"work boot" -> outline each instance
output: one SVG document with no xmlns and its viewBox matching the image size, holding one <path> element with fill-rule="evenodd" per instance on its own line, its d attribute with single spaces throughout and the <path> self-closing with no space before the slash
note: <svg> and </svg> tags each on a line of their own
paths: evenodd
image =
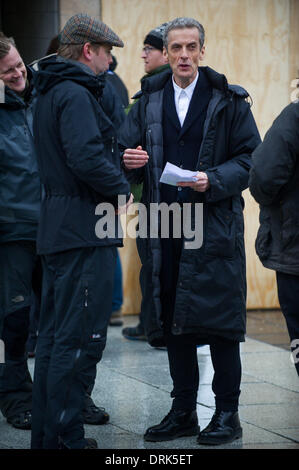
<svg viewBox="0 0 299 470">
<path fill-rule="evenodd" d="M 89 395 L 86 395 L 85 403 L 83 411 L 83 416 L 84 424 L 97 425 L 101 425 L 106 424 L 109 420 L 109 415 L 106 411 L 105 408 L 96 406 L 92 399 Z"/>
<path fill-rule="evenodd" d="M 12 417 L 7 418 L 7 422 L 17 429 L 28 430 L 32 429 L 31 428 L 32 422 L 32 418 L 31 411 L 27 411 L 18 414 Z"/>
</svg>

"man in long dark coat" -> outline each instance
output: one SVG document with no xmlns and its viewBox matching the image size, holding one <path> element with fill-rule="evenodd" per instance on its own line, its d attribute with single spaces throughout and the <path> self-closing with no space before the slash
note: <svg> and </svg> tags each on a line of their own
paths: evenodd
<svg viewBox="0 0 299 470">
<path fill-rule="evenodd" d="M 203 203 L 203 226 L 195 226 L 195 230 L 203 230 L 203 245 L 192 250 L 185 237 L 175 238 L 174 233 L 168 238 L 146 236 L 143 240 L 145 253 L 142 260 L 144 272 L 146 316 L 146 332 L 151 345 L 167 345 L 171 377 L 173 381 L 172 408 L 160 424 L 149 428 L 144 435 L 147 441 L 164 441 L 183 436 L 196 435 L 198 431 L 196 403 L 199 380 L 197 344 L 209 344 L 215 373 L 212 384 L 216 403 L 215 413 L 208 427 L 199 433 L 198 442 L 202 444 L 222 444 L 241 437 L 242 433 L 238 414 L 241 374 L 239 343 L 244 340 L 246 307 L 246 282 L 242 191 L 247 188 L 251 153 L 261 141 L 247 100 L 248 94 L 242 87 L 228 85 L 226 78 L 208 67 L 197 67 L 204 56 L 204 28 L 195 19 L 179 18 L 170 22 L 164 33 L 164 54 L 168 58 L 171 70 L 145 80 L 142 85 L 142 95 L 129 114 L 120 134 L 120 142 L 123 152 L 123 164 L 130 182 L 143 182 L 142 202 L 150 209 L 150 203 L 178 204 L 183 208 L 188 203 L 194 213 L 197 204 Z M 167 162 L 188 170 L 197 170 L 196 181 L 172 186 L 160 183 L 161 174 Z M 196 224 L 196 216 L 191 222 Z"/>
</svg>

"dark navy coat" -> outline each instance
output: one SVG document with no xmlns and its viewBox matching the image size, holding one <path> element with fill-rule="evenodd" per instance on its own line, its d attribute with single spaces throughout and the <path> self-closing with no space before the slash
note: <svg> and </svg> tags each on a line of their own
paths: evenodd
<svg viewBox="0 0 299 470">
<path fill-rule="evenodd" d="M 16 240 L 36 240 L 37 228 L 40 206 L 40 182 L 34 142 L 32 132 L 33 110 L 35 102 L 34 93 L 30 85 L 23 99 L 6 86 L 4 103 L 0 103 L 0 243 Z M 28 77 L 31 84 L 32 71 L 27 67 Z"/>
<path fill-rule="evenodd" d="M 38 232 L 37 246 L 39 254 L 49 254 L 74 248 L 95 246 L 122 245 L 121 239 L 117 234 L 98 239 L 95 229 L 99 216 L 95 214 L 97 205 L 101 203 L 110 203 L 116 207 L 118 195 L 124 195 L 128 199 L 129 185 L 120 167 L 115 128 L 99 103 L 104 83 L 103 76 L 96 76 L 89 68 L 78 62 L 70 61 L 54 56 L 39 62 L 39 68 L 35 82 L 38 97 L 34 119 L 34 133 L 38 157 L 41 180 L 45 190 L 45 196 L 42 201 L 40 222 Z"/>
<path fill-rule="evenodd" d="M 204 202 L 203 233 L 203 245 L 197 249 L 187 249 L 185 244 L 181 257 L 172 330 L 173 334 L 195 333 L 206 340 L 211 336 L 219 336 L 243 342 L 246 326 L 246 280 L 243 213 L 244 203 L 241 194 L 248 186 L 248 179 L 252 152 L 260 142 L 259 134 L 247 100 L 248 94 L 242 87 L 228 85 L 226 78 L 207 67 L 200 67 L 200 73 L 204 73 L 212 88 L 212 97 L 209 103 L 203 130 L 203 139 L 194 170 L 207 172 L 211 187 L 204 193 L 193 192 L 193 203 Z M 147 206 L 152 202 L 161 202 L 161 185 L 159 181 L 165 164 L 163 156 L 163 117 L 162 113 L 164 89 L 171 75 L 171 71 L 143 81 L 142 96 L 133 107 L 120 131 L 119 139 L 122 150 L 142 145 L 149 153 L 149 163 L 141 169 L 127 172 L 127 176 L 131 182 L 144 182 L 142 200 Z M 150 344 L 155 345 L 164 344 L 161 320 L 160 281 L 161 265 L 161 239 L 151 237 L 142 240 L 142 259 L 147 296 L 143 303 L 146 309 L 146 327 Z M 182 132 L 177 134 L 178 145 L 183 136 Z"/>
<path fill-rule="evenodd" d="M 273 124 L 265 136 L 263 143 L 257 148 L 253 154 L 249 185 L 250 190 L 253 196 L 260 205 L 260 225 L 256 242 L 256 251 L 261 261 L 266 268 L 289 274 L 299 275 L 299 137 L 299 101 L 288 105 L 275 120 Z"/>
</svg>

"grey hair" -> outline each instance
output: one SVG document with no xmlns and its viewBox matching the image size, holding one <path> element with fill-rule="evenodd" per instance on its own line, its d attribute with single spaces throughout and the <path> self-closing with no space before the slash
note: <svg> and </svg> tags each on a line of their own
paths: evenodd
<svg viewBox="0 0 299 470">
<path fill-rule="evenodd" d="M 168 35 L 170 31 L 175 29 L 192 28 L 197 28 L 199 32 L 199 38 L 200 48 L 202 48 L 204 44 L 205 38 L 205 31 L 203 26 L 196 20 L 192 18 L 185 17 L 181 17 L 173 20 L 168 23 L 164 31 L 163 36 L 163 42 L 166 49 L 168 48 Z"/>
<path fill-rule="evenodd" d="M 16 45 L 14 40 L 11 36 L 10 38 L 6 37 L 2 31 L 0 31 L 0 59 L 4 58 L 9 52 L 11 47 L 11 46 L 16 47 Z"/>
</svg>

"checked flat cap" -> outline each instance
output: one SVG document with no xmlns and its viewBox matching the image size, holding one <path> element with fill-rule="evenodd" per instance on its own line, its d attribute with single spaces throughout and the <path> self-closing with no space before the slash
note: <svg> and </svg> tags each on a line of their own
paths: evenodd
<svg viewBox="0 0 299 470">
<path fill-rule="evenodd" d="M 124 47 L 123 41 L 105 24 L 101 21 L 86 14 L 76 14 L 69 19 L 60 33 L 58 37 L 60 44 L 75 44 L 79 45 L 87 42 L 98 43 L 103 43 L 118 47 Z"/>
</svg>

